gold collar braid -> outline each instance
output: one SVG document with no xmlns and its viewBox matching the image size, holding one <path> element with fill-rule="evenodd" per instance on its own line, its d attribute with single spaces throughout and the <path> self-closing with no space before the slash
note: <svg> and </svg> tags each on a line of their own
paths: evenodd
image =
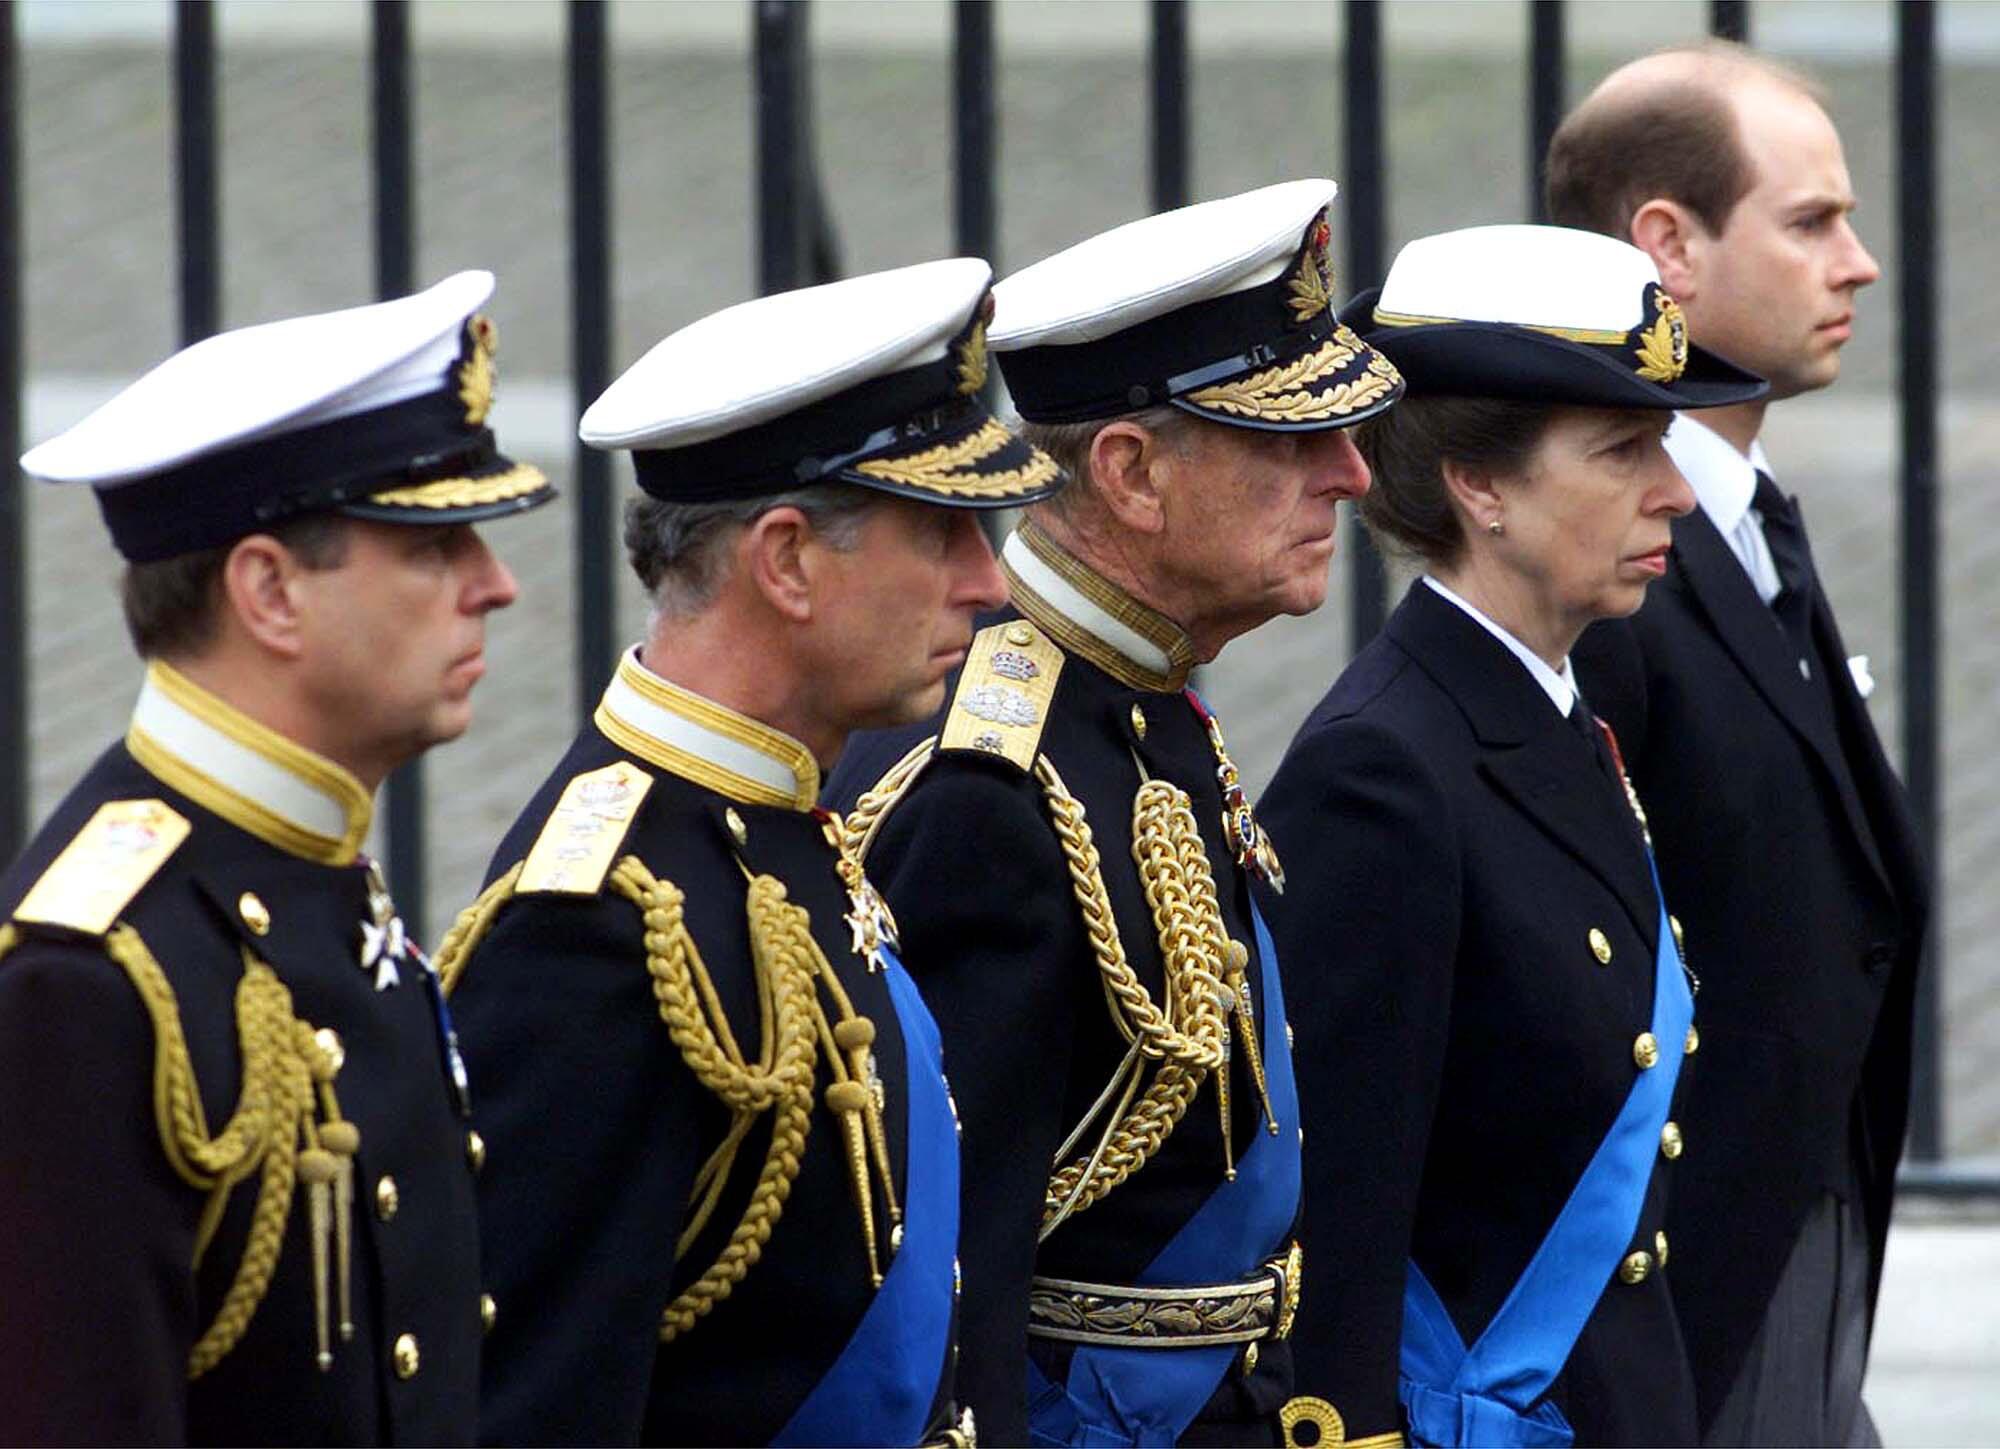
<svg viewBox="0 0 2000 1449">
<path fill-rule="evenodd" d="M 1015 608 L 1070 652 L 1085 659 L 1130 688 L 1162 692 L 1182 689 L 1195 663 L 1194 644 L 1178 624 L 1115 586 L 1058 544 L 1031 519 L 1021 525 L 1002 548 L 1002 564 Z"/>
</svg>

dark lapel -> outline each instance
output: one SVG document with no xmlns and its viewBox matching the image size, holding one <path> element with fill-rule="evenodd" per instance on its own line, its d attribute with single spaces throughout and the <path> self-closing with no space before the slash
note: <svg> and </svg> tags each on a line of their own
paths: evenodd
<svg viewBox="0 0 2000 1449">
<path fill-rule="evenodd" d="M 1873 835 L 1830 717 L 1812 708 L 1811 686 L 1800 676 L 1796 652 L 1772 612 L 1758 596 L 1744 568 L 1704 510 L 1698 508 L 1673 524 L 1673 563 L 1690 594 L 1754 687 L 1815 755 L 1833 783 L 1849 825 L 1871 867 L 1888 883 Z M 1833 696 L 1852 688 L 1822 592 L 1816 609 L 1815 632 L 1822 657 L 1815 665 L 1831 672 L 1825 684 Z"/>
<path fill-rule="evenodd" d="M 1521 662 L 1473 619 L 1419 580 L 1390 621 L 1386 632 L 1460 707 L 1481 747 L 1478 767 L 1503 796 L 1601 880 L 1616 895 L 1650 949 L 1657 949 L 1658 904 L 1635 820 L 1617 785 L 1602 774 L 1590 753 Z"/>
</svg>

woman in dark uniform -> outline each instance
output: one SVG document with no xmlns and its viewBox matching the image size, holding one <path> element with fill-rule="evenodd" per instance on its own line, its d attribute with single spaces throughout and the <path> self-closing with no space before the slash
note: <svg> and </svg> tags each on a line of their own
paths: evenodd
<svg viewBox="0 0 2000 1449">
<path fill-rule="evenodd" d="M 1381 292 L 1358 296 L 1344 319 L 1401 368 L 1410 391 L 1361 443 L 1375 476 L 1361 511 L 1374 536 L 1423 568 L 1395 615 L 1314 709 L 1259 808 L 1290 880 L 1286 895 L 1266 902 L 1293 1007 L 1305 1134 L 1307 1291 L 1294 1335 L 1303 1408 L 1290 1427 L 1297 1442 L 1368 1438 L 1400 1432 L 1434 1444 L 1688 1444 L 1698 1437 L 1689 1370 L 1666 1281 L 1670 1247 L 1661 1231 L 1669 1162 L 1682 1151 L 1671 1104 L 1684 1057 L 1695 1053 L 1691 975 L 1657 890 L 1640 804 L 1624 784 L 1615 744 L 1578 697 L 1568 650 L 1593 619 L 1631 614 L 1665 566 L 1672 520 L 1695 502 L 1660 443 L 1671 412 L 1757 397 L 1762 382 L 1688 345 L 1679 313 L 1644 254 L 1616 239 L 1560 229 L 1506 225 L 1426 237 L 1403 250 Z"/>
</svg>

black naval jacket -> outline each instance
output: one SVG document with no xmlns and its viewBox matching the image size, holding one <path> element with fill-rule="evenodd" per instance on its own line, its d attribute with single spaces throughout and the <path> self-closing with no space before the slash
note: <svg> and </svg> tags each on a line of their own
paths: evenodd
<svg viewBox="0 0 2000 1449">
<path fill-rule="evenodd" d="M 1157 1155 L 1100 1201 L 1062 1223 L 1038 1249 L 1036 1239 L 1057 1148 L 1103 1092 L 1129 1048 L 1108 1014 L 1103 985 L 1040 784 L 1015 764 L 956 751 L 938 755 L 887 817 L 866 861 L 898 919 L 907 959 L 941 1027 L 963 1126 L 961 1398 L 975 1409 L 983 1443 L 1027 1444 L 1026 1363 L 1031 1351 L 1049 1378 L 1061 1383 L 1070 1357 L 1062 1344 L 1027 1338 L 1031 1276 L 1130 1285 L 1225 1178 L 1224 1146 L 1213 1083 L 1205 1084 Z M 1158 935 L 1132 859 L 1133 801 L 1144 771 L 1188 791 L 1228 936 L 1250 948 L 1249 978 L 1264 1057 L 1288 1048 L 1270 1039 L 1247 881 L 1224 834 L 1217 752 L 1182 688 L 1194 654 L 1180 629 L 1091 575 L 1093 600 L 1154 643 L 1173 662 L 1158 676 L 1026 591 L 1011 566 L 1024 542 L 1018 532 L 1004 551 L 1016 606 L 980 619 L 982 627 L 1026 617 L 1063 645 L 1064 662 L 1038 746 L 1085 809 L 1122 943 L 1139 981 L 1160 1001 L 1164 972 Z M 1290 1394 L 1290 1344 L 1269 1338 L 1257 1344 L 1251 1373 L 1240 1356 L 1186 1436 L 1186 1442 L 1275 1443 L 1276 1412 Z M 912 746 L 939 729 L 936 720 L 924 727 L 857 736 L 829 781 L 828 800 L 848 809 Z M 1232 1138 L 1239 1155 L 1266 1129 L 1244 1052 L 1236 1050 L 1232 1068 Z M 1098 1140 L 1093 1128 L 1072 1161 Z"/>
<path fill-rule="evenodd" d="M 234 1000 L 248 950 L 273 969 L 306 1026 L 337 1033 L 345 1060 L 331 1082 L 343 1117 L 359 1128 L 352 1214 L 352 1338 L 333 1336 L 329 1369 L 318 1369 L 308 1188 L 297 1184 L 270 1280 L 239 1342 L 211 1369 L 189 1382 L 190 1350 L 216 1320 L 246 1251 L 261 1170 L 229 1189 L 220 1225 L 197 1264 L 197 1234 L 207 1196 L 170 1167 L 153 1098 L 157 1034 L 138 990 L 95 933 L 17 922 L 21 942 L 0 960 L 0 1418 L 0 1440 L 10 1443 L 469 1444 L 474 1430 L 481 1330 L 472 1167 L 425 968 L 412 954 L 388 978 L 359 964 L 364 922 L 373 923 L 366 864 L 354 860 L 370 809 L 360 785 L 328 763 L 285 745 L 176 674 L 154 665 L 130 737 L 103 754 L 0 882 L 0 902 L 9 916 L 108 801 L 155 802 L 188 821 L 192 831 L 116 914 L 156 958 L 172 993 L 209 1134 L 220 1135 L 239 1105 L 243 1064 Z M 120 882 L 119 860 L 145 856 L 150 825 L 126 825 L 115 838 L 93 833 L 92 877 Z M 243 750 L 286 780 L 281 790 L 242 772 Z"/>
<path fill-rule="evenodd" d="M 490 1444 L 762 1444 L 771 1442 L 840 1354 L 875 1297 L 840 1128 L 822 1100 L 831 1075 L 823 1053 L 815 1068 L 814 1106 L 798 1173 L 762 1252 L 728 1295 L 672 1342 L 661 1343 L 662 1311 L 713 1263 L 742 1216 L 771 1139 L 771 1114 L 756 1117 L 709 1224 L 677 1262 L 675 1244 L 690 1219 L 697 1174 L 730 1129 L 729 1110 L 693 1073 L 664 1025 L 646 960 L 645 925 L 633 902 L 607 888 L 588 895 L 515 894 L 463 961 L 440 959 L 478 1094 L 476 1119 L 491 1152 L 479 1193 L 486 1283 L 498 1306 L 485 1357 L 479 1438 Z M 772 874 L 810 915 L 811 930 L 859 1013 L 873 1022 L 888 1150 L 900 1204 L 908 1207 L 905 1141 L 908 1063 L 885 978 L 856 953 L 850 907 L 816 803 L 819 767 L 797 741 L 657 679 L 627 655 L 598 712 L 524 809 L 493 857 L 492 878 L 525 861 L 575 777 L 625 761 L 652 782 L 627 832 L 608 841 L 684 893 L 685 922 L 746 1059 L 756 1061 L 761 1037 L 746 910 L 746 873 Z M 767 780 L 743 776 L 687 735 L 668 743 L 644 725 L 678 712 L 697 719 L 761 762 Z M 921 1369 L 933 1431 L 950 1424 L 952 1352 Z M 878 1188 L 873 1199 L 881 1267 L 889 1268 L 891 1224 Z M 860 1422 L 847 1443 L 877 1442 Z"/>
<path fill-rule="evenodd" d="M 1876 1292 L 1908 1112 L 1914 988 L 1928 911 L 1927 876 L 1903 794 L 1851 677 L 1844 643 L 1822 590 L 1813 591 L 1811 681 L 1801 677 L 1796 652 L 1711 519 L 1700 509 L 1676 521 L 1668 573 L 1632 620 L 1594 625 L 1578 644 L 1573 661 L 1593 705 L 1617 728 L 1636 785 L 1651 811 L 1660 871 L 1705 980 L 1699 1015 L 1708 1048 L 1684 1116 L 1689 1151 L 1669 1227 L 1686 1258 L 1674 1275 L 1706 1421 L 1734 1384 L 1802 1223 L 1827 1192 L 1845 1196 L 1858 1178 L 1871 1246 L 1870 1305 Z"/>
<path fill-rule="evenodd" d="M 1637 825 L 1624 796 L 1518 658 L 1464 611 L 1418 580 L 1379 636 L 1356 657 L 1303 725 L 1259 806 L 1290 878 L 1284 898 L 1266 903 L 1290 998 L 1306 1138 L 1304 1246 L 1309 1277 L 1294 1342 L 1299 1392 L 1329 1399 L 1354 1438 L 1402 1428 L 1397 1388 L 1406 1259 L 1415 1258 L 1470 1346 L 1506 1299 L 1622 1107 L 1635 1079 L 1635 1040 L 1651 1023 L 1659 912 Z M 1669 1244 L 1670 1270 L 1660 1271 L 1656 1235 L 1664 1226 L 1671 1164 L 1659 1155 L 1629 1251 L 1649 1255 L 1641 1281 L 1611 1276 L 1550 1396 L 1584 1445 L 1695 1443 L 1694 1392 L 1668 1282 L 1681 1268 L 1683 1245 Z"/>
</svg>

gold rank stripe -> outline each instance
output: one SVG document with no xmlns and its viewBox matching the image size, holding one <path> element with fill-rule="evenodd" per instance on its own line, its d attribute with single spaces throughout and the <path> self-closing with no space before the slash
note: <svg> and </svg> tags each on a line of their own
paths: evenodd
<svg viewBox="0 0 2000 1449">
<path fill-rule="evenodd" d="M 514 891 L 518 894 L 541 893 L 592 896 L 598 893 L 653 782 L 651 775 L 631 763 L 623 760 L 577 776 L 569 782 L 525 861 Z"/>
<path fill-rule="evenodd" d="M 190 835 L 190 822 L 159 799 L 111 801 L 101 807 L 68 846 L 60 853 L 15 910 L 15 921 L 59 926 L 97 936 L 104 936 L 127 906 Z"/>
<path fill-rule="evenodd" d="M 939 750 L 963 750 L 1005 758 L 1024 771 L 1033 769 L 1048 710 L 1065 659 L 1060 647 L 1026 620 L 989 626 L 975 636 L 939 742 Z"/>
</svg>

